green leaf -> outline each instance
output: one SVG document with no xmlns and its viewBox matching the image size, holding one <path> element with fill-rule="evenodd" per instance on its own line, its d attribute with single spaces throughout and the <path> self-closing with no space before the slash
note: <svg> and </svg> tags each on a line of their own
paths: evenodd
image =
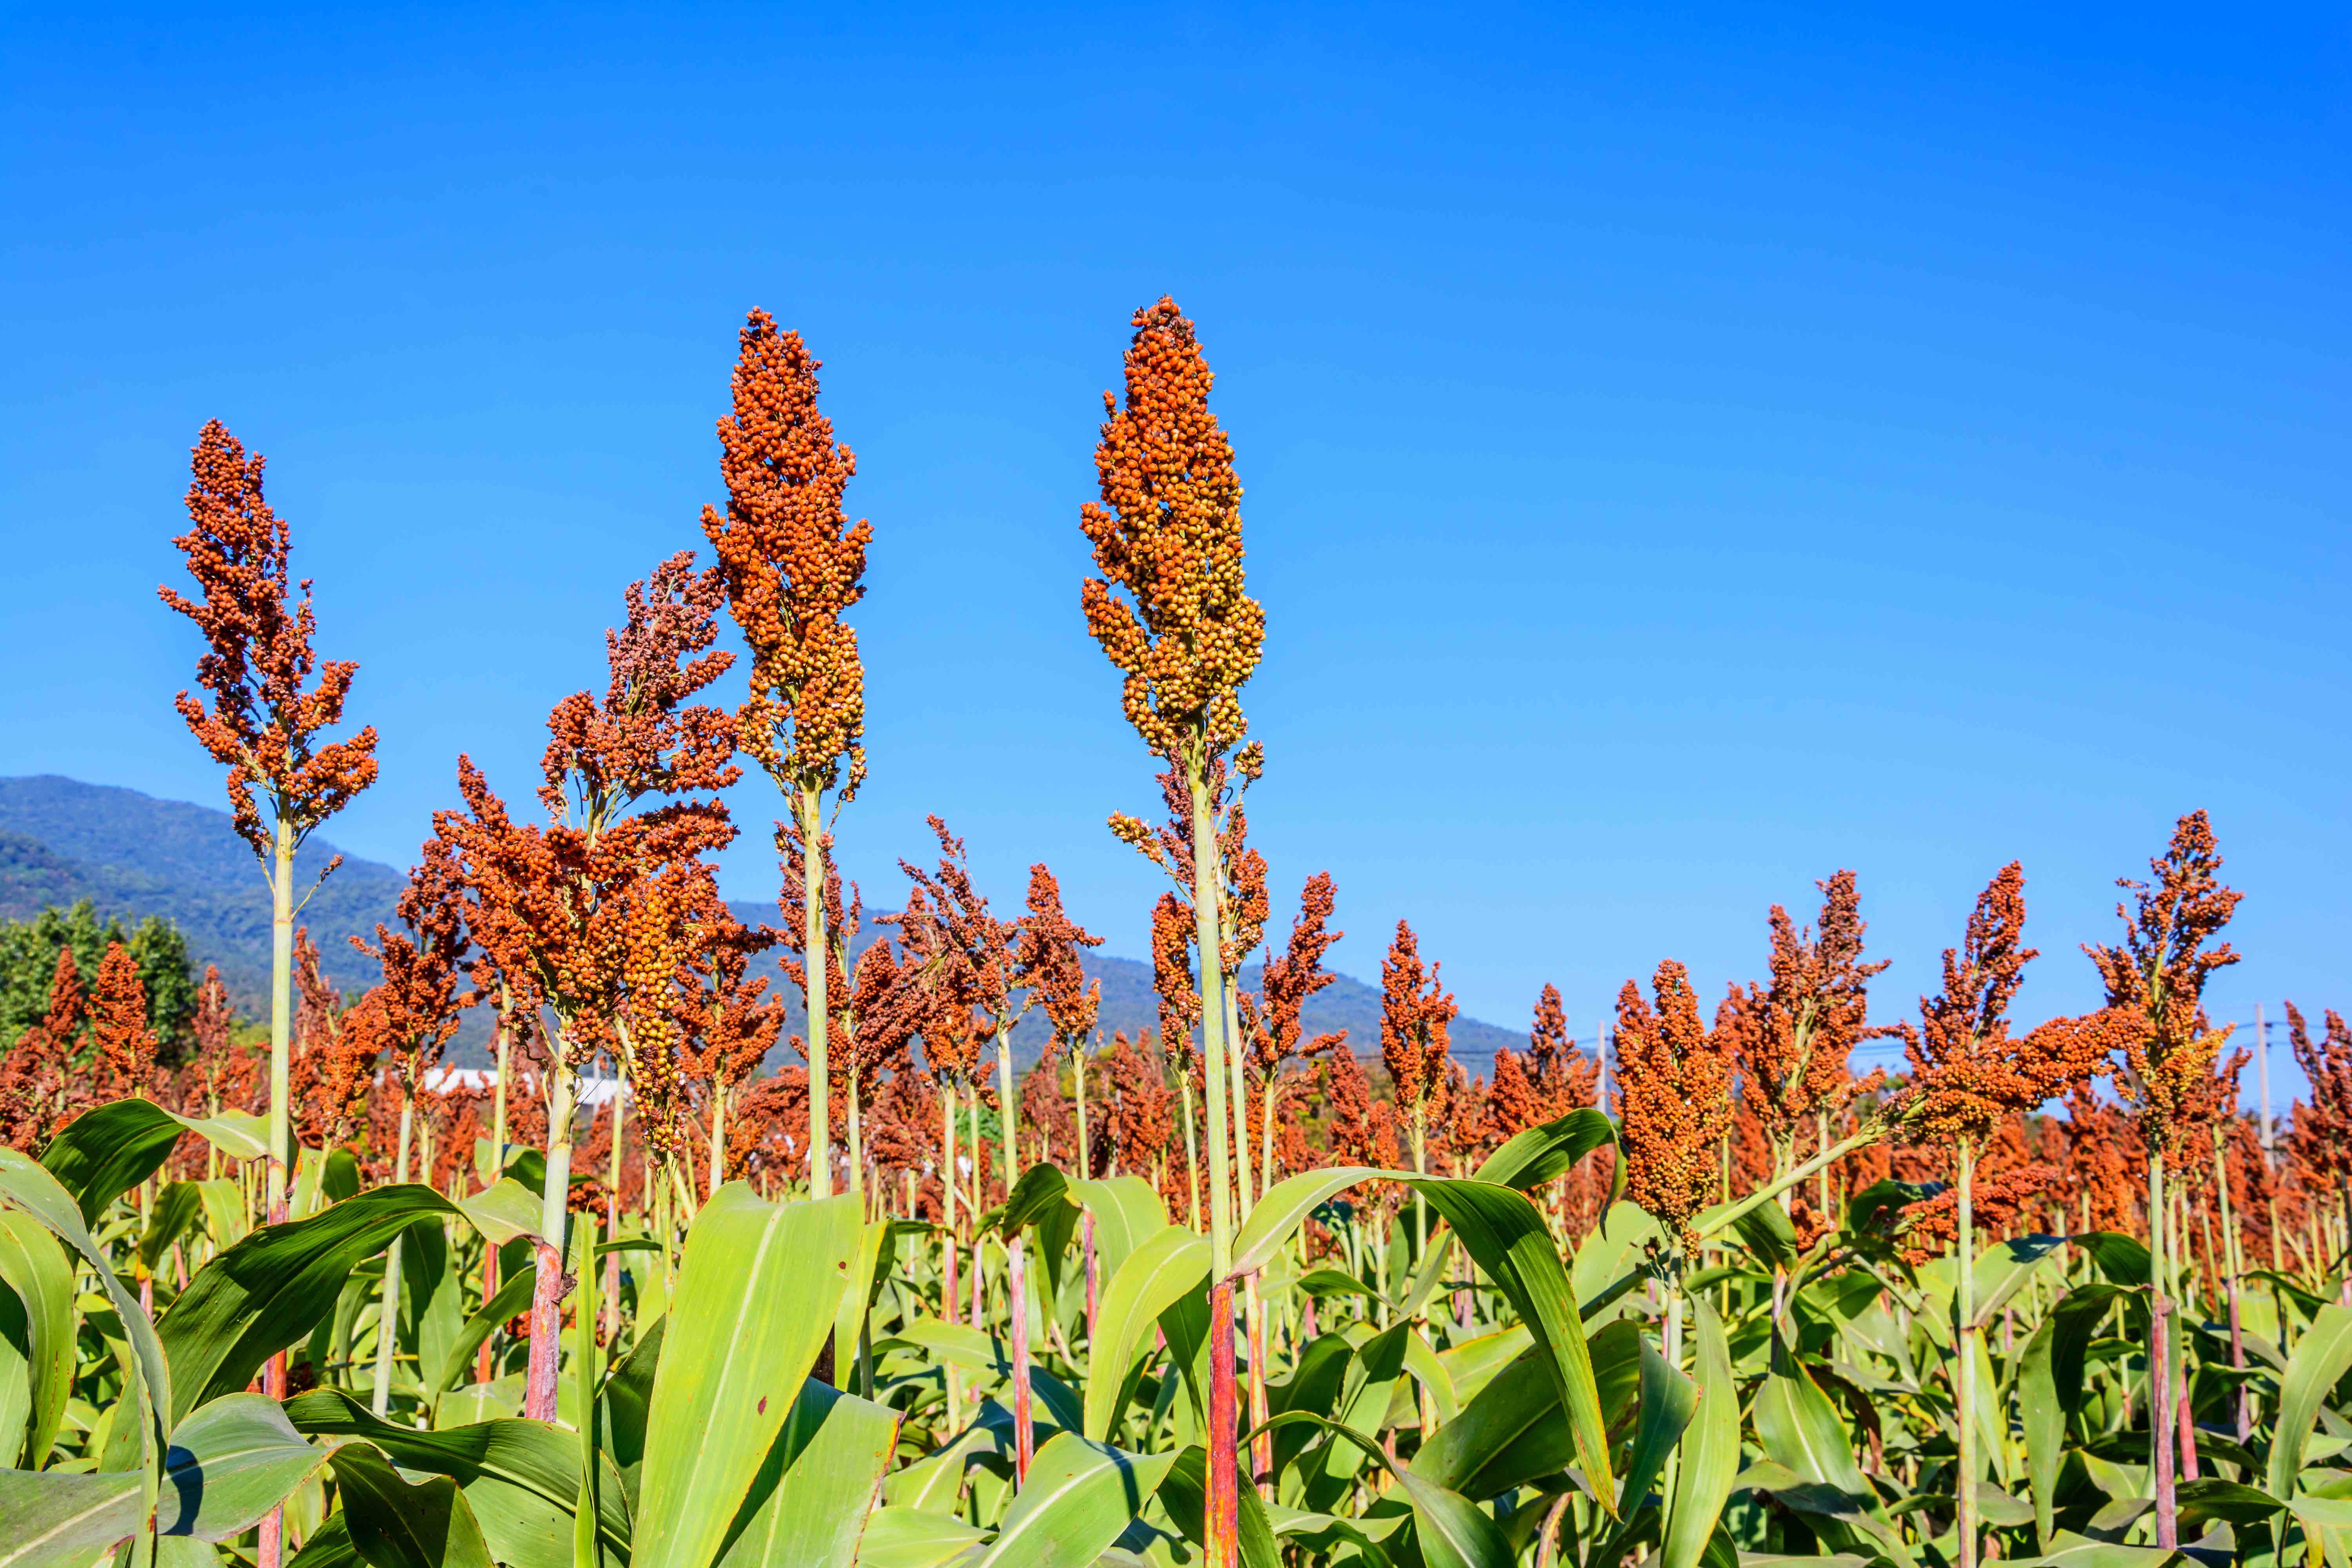
<svg viewBox="0 0 2352 1568">
<path fill-rule="evenodd" d="M 76 1352 L 72 1270 L 57 1239 L 32 1215 L 0 1209 L 0 1278 L 20 1304 L 24 1322 L 27 1412 L 21 1461 L 26 1469 L 41 1469 L 47 1459 L 73 1388 Z"/>
<path fill-rule="evenodd" d="M 301 1550 L 288 1562 L 287 1568 L 358 1568 L 362 1562 L 350 1540 L 346 1517 L 338 1510 L 302 1543 Z"/>
<path fill-rule="evenodd" d="M 179 1424 L 171 1436 L 156 1517 L 158 1532 L 224 1542 L 252 1527 L 320 1468 L 329 1456 L 295 1429 L 278 1403 L 259 1394 L 237 1394 L 207 1403 Z"/>
<path fill-rule="evenodd" d="M 142 1514 L 142 1476 L 134 1472 L 86 1474 L 0 1470 L 0 1519 L 7 1527 L 0 1535 L 0 1568 L 89 1568 L 96 1558 L 138 1529 Z"/>
<path fill-rule="evenodd" d="M 1514 1553 L 1507 1538 L 1492 1519 L 1458 1493 L 1395 1466 L 1374 1438 L 1350 1426 L 1300 1410 L 1270 1418 L 1261 1431 L 1290 1425 L 1312 1424 L 1357 1447 L 1399 1482 L 1414 1516 L 1416 1542 L 1429 1568 L 1510 1568 Z"/>
<path fill-rule="evenodd" d="M 1687 1374 L 1671 1365 L 1647 1338 L 1636 1335 L 1640 1355 L 1640 1389 L 1637 1423 L 1620 1500 L 1620 1515 L 1631 1520 L 1664 1469 L 1665 1462 L 1691 1422 L 1699 1402 L 1698 1385 Z"/>
<path fill-rule="evenodd" d="M 1074 1203 L 1066 1176 L 1055 1165 L 1041 1162 L 1024 1171 L 1003 1204 L 982 1215 L 981 1229 L 1013 1236 L 1044 1219 L 1050 1210 Z"/>
<path fill-rule="evenodd" d="M 1409 1177 L 1411 1173 L 1390 1172 L 1368 1167 L 1339 1166 L 1304 1173 L 1280 1182 L 1257 1201 L 1232 1242 L 1233 1273 L 1235 1278 L 1265 1268 L 1307 1215 L 1335 1194 L 1369 1179 Z"/>
<path fill-rule="evenodd" d="M 1087 1380 L 1083 1430 L 1088 1437 L 1108 1442 L 1133 1382 L 1132 1372 L 1149 1347 L 1150 1331 L 1163 1312 L 1183 1296 L 1206 1289 L 1210 1256 L 1208 1242 L 1186 1227 L 1170 1224 L 1135 1247 L 1109 1280 L 1098 1301 L 1097 1334 Z"/>
<path fill-rule="evenodd" d="M 916 1508 L 893 1506 L 877 1510 L 867 1524 L 858 1560 L 861 1568 L 940 1568 L 987 1540 L 987 1531 L 946 1514 Z"/>
<path fill-rule="evenodd" d="M 2152 1264 L 2147 1246 L 2136 1238 L 2115 1232 L 2090 1232 L 2070 1238 L 2091 1258 L 2102 1274 L 2113 1284 L 2126 1287 L 2147 1287 L 2150 1282 Z"/>
<path fill-rule="evenodd" d="M 1139 1176 L 1125 1175 L 1069 1183 L 1070 1193 L 1095 1219 L 1095 1244 L 1100 1279 L 1112 1279 L 1134 1249 L 1170 1224 L 1164 1204 L 1148 1183 Z"/>
<path fill-rule="evenodd" d="M 428 1431 L 402 1426 L 375 1418 L 365 1406 L 340 1390 L 318 1390 L 286 1401 L 286 1415 L 299 1432 L 362 1438 L 404 1470 L 448 1476 L 464 1489 L 496 1561 L 518 1568 L 572 1568 L 574 1520 L 581 1486 L 581 1445 L 577 1435 L 541 1422 L 508 1417 Z M 606 1553 L 625 1556 L 632 1546 L 629 1519 L 617 1488 L 603 1489 L 598 1496 L 600 1537 Z"/>
<path fill-rule="evenodd" d="M 129 1338 L 132 1363 L 137 1369 L 145 1415 L 141 1426 L 147 1499 L 152 1499 L 160 1477 L 167 1411 L 173 1397 L 173 1372 L 152 1325 L 118 1278 L 108 1257 L 89 1230 L 75 1200 L 48 1170 L 13 1149 L 0 1148 L 0 1199 L 37 1221 L 81 1256 L 98 1278 Z"/>
<path fill-rule="evenodd" d="M 1754 1418 L 1758 1437 L 1766 1454 L 1804 1479 L 1832 1486 L 1859 1501 L 1872 1500 L 1875 1495 L 1855 1462 L 1853 1439 L 1836 1410 L 1806 1371 L 1782 1349 L 1776 1349 L 1766 1382 L 1757 1395 Z"/>
<path fill-rule="evenodd" d="M 444 1367 L 463 1327 L 460 1282 L 450 1252 L 446 1232 L 439 1225 L 421 1224 L 410 1227 L 400 1236 L 401 1265 L 398 1283 L 404 1342 L 415 1352 L 419 1368 Z"/>
<path fill-rule="evenodd" d="M 1615 1127 L 1601 1110 L 1585 1108 L 1515 1134 L 1485 1160 L 1469 1179 L 1525 1191 L 1560 1176 L 1594 1150 L 1616 1142 Z"/>
<path fill-rule="evenodd" d="M 1665 1568 L 1696 1568 L 1706 1552 L 1739 1464 L 1739 1408 L 1727 1345 L 1721 1323 L 1703 1295 L 1685 1298 L 1693 1320 L 1699 1405 L 1681 1444 L 1681 1463 L 1667 1519 L 1661 1558 Z"/>
<path fill-rule="evenodd" d="M 1151 1498 L 1175 1458 L 1174 1455 L 1135 1455 L 1066 1431 L 1053 1436 L 1034 1456 L 1027 1481 L 1004 1515 L 996 1540 L 977 1568 L 1087 1568 L 1124 1531 Z"/>
<path fill-rule="evenodd" d="M 2040 1264 L 2067 1244 L 2065 1237 L 2033 1235 L 1997 1241 L 1984 1250 L 1977 1259 L 1972 1275 L 1972 1290 L 1979 1329 L 1990 1324 L 2030 1278 Z"/>
<path fill-rule="evenodd" d="M 652 1394 L 633 1563 L 639 1568 L 709 1568 L 810 1372 L 845 1293 L 860 1241 L 859 1203 L 851 1195 L 778 1205 L 762 1201 L 746 1183 L 723 1184 L 702 1208 L 687 1237 L 665 1344 Z"/>
<path fill-rule="evenodd" d="M 2067 1420 L 2083 1403 L 2084 1357 L 2090 1340 L 2123 1288 L 2097 1283 L 2074 1287 L 2042 1321 L 2023 1351 L 2016 1371 L 2030 1482 L 2032 1490 L 2038 1542 L 2046 1548 L 2054 1541 L 2056 1496 L 2064 1458 Z"/>
<path fill-rule="evenodd" d="M 381 1186 L 332 1205 L 310 1217 L 257 1229 L 200 1269 L 163 1318 L 158 1331 L 174 1378 L 174 1419 L 205 1401 L 246 1387 L 270 1355 L 307 1336 L 332 1307 L 356 1266 L 394 1242 L 411 1225 L 461 1210 L 427 1185 L 409 1184 Z"/>
<path fill-rule="evenodd" d="M 59 1132 L 44 1152 L 40 1162 L 73 1197 L 86 1223 L 90 1223 L 109 1203 L 158 1171 L 184 1133 L 195 1131 L 233 1159 L 256 1159 L 266 1151 L 266 1129 L 260 1119 L 236 1111 L 210 1120 L 180 1118 L 146 1100 L 115 1100 L 83 1112 Z"/>
<path fill-rule="evenodd" d="M 216 1250 L 225 1249 L 242 1239 L 251 1229 L 246 1201 L 237 1181 L 224 1177 L 196 1183 L 204 1211 L 206 1228 Z"/>
<path fill-rule="evenodd" d="M 2179 1561 L 2180 1554 L 2172 1551 L 2090 1540 L 2063 1530 L 2054 1537 L 2052 1549 L 2042 1556 L 2015 1560 L 2012 1568 L 2162 1568 Z"/>
<path fill-rule="evenodd" d="M 1356 1355 L 1354 1347 L 1341 1331 L 1319 1334 L 1298 1352 L 1291 1378 L 1286 1383 L 1268 1386 L 1268 1403 L 1271 1415 L 1299 1408 L 1325 1415 L 1334 1414 Z M 1313 1437 L 1312 1432 L 1304 1428 L 1290 1428 L 1276 1434 L 1272 1446 L 1274 1475 L 1278 1479 Z"/>
<path fill-rule="evenodd" d="M 202 1196 L 196 1183 L 183 1181 L 167 1184 L 158 1194 L 137 1248 L 140 1262 L 151 1274 L 158 1268 L 164 1254 L 186 1231 L 202 1212 Z"/>
<path fill-rule="evenodd" d="M 1159 1507 L 1193 1545 L 1205 1550 L 1206 1451 L 1200 1444 L 1192 1444 L 1180 1452 L 1155 1493 Z M 1280 1548 L 1265 1507 L 1242 1468 L 1237 1454 L 1235 1466 L 1237 1514 L 1236 1542 L 1239 1568 L 1282 1568 Z"/>
<path fill-rule="evenodd" d="M 1563 1468 L 1574 1462 L 1573 1439 L 1551 1379 L 1541 1371 L 1538 1353 L 1531 1350 L 1507 1373 L 1489 1381 L 1453 1420 L 1444 1421 L 1413 1458 L 1410 1467 L 1422 1479 L 1469 1496 L 1486 1498 Z"/>
<path fill-rule="evenodd" d="M 2201 1537 L 2211 1523 L 2218 1521 L 2236 1525 L 2260 1522 L 2284 1510 L 2285 1505 L 2265 1492 L 2252 1487 L 2210 1477 L 2178 1482 L 2177 1489 L 2180 1532 L 2190 1540 Z"/>
<path fill-rule="evenodd" d="M 352 1443 L 337 1449 L 332 1461 L 347 1530 L 355 1552 L 371 1568 L 492 1568 L 491 1551 L 465 1494 L 453 1479 L 442 1475 L 415 1485 L 405 1482 L 382 1454 L 364 1443 Z"/>
<path fill-rule="evenodd" d="M 531 1265 L 501 1280 L 499 1288 L 488 1303 L 467 1319 L 447 1347 L 425 1389 L 432 1403 L 436 1405 L 442 1395 L 470 1382 L 476 1352 L 490 1334 L 530 1306 L 536 1283 L 536 1267 Z"/>
<path fill-rule="evenodd" d="M 899 1418 L 897 1411 L 844 1394 L 812 1379 L 806 1381 L 755 1480 L 718 1562 L 723 1568 L 848 1568 L 856 1560 L 878 1485 L 896 1446 Z"/>
<path fill-rule="evenodd" d="M 1411 1184 L 1446 1221 L 1483 1271 L 1503 1290 L 1529 1330 L 1568 1415 L 1584 1476 L 1605 1509 L 1613 1513 L 1616 1490 L 1603 1417 L 1576 1299 L 1549 1229 L 1528 1197 L 1508 1188 L 1470 1181 L 1416 1180 Z"/>
<path fill-rule="evenodd" d="M 1601 1224 L 1579 1245 L 1570 1270 L 1570 1287 L 1587 1315 L 1601 1310 L 1609 1301 L 1639 1280 L 1632 1264 L 1641 1246 L 1658 1234 L 1655 1220 L 1633 1204 L 1621 1202 L 1611 1205 Z"/>
<path fill-rule="evenodd" d="M 2352 1309 L 2330 1304 L 2320 1309 L 2308 1330 L 2297 1342 L 2284 1378 L 2269 1463 L 2268 1490 L 2282 1501 L 2292 1501 L 2304 1464 L 2305 1451 L 2327 1394 L 2352 1366 Z"/>
</svg>

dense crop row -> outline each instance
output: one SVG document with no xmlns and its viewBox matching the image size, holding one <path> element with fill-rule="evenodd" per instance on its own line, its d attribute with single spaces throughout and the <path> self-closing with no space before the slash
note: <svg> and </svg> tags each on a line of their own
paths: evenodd
<svg viewBox="0 0 2352 1568">
<path fill-rule="evenodd" d="M 136 961 L 118 946 L 88 982 L 62 952 L 48 1013 L 0 1066 L 1 1568 L 246 1561 L 260 1568 L 1058 1564 L 1860 1563 L 2352 1562 L 2352 1030 L 2288 1021 L 2311 1090 L 2281 1140 L 2237 1104 L 2238 1054 L 2200 1001 L 2236 902 L 2204 815 L 2184 816 L 2095 963 L 2107 1005 L 2012 1032 L 2007 1010 L 2029 961 L 2021 868 L 1992 878 L 1915 1019 L 1874 1025 L 1856 879 L 1833 876 L 1810 924 L 1772 910 L 1767 974 L 1705 1014 L 1679 963 L 1623 988 L 1606 1062 L 1579 1051 L 1548 988 L 1528 1040 L 1478 1080 L 1448 1057 L 1454 1003 L 1404 924 L 1387 950 L 1377 1068 L 1301 1022 L 1333 941 L 1331 878 L 1309 878 L 1284 942 L 1244 799 L 1267 764 L 1239 705 L 1265 631 L 1244 579 L 1238 481 L 1192 324 L 1166 300 L 1136 314 L 1122 395 L 1107 395 L 1082 609 L 1158 773 L 1164 816 L 1109 824 L 1170 879 L 1151 921 L 1160 1028 L 1104 1044 L 1077 927 L 1041 864 L 1016 915 L 991 909 L 947 826 L 875 942 L 833 851 L 866 770 L 857 605 L 871 530 L 842 510 L 855 464 L 817 408 L 816 362 L 760 312 L 743 329 L 707 570 L 679 552 L 628 589 L 604 683 L 551 712 L 536 810 L 513 808 L 466 758 L 398 910 L 370 946 L 383 981 L 347 1005 L 299 931 L 295 849 L 375 776 L 372 729 L 336 741 L 355 667 L 314 658 L 312 614 L 254 458 L 215 424 L 197 445 L 185 552 L 205 651 L 181 713 L 227 773 L 237 824 L 268 874 L 278 945 L 267 1044 L 246 1042 L 214 977 L 196 1000 L 194 1050 L 159 1065 Z M 780 924 L 744 927 L 719 897 L 710 859 L 738 831 L 719 798 L 747 758 L 779 789 Z M 462 1006 L 497 1016 L 495 1085 L 457 1088 L 440 1063 Z M 752 960 L 772 949 L 805 1005 L 793 1066 L 762 1074 L 787 1019 Z M 1011 1031 L 1032 1007 L 1051 1025 L 1045 1057 L 1016 1085 Z M 721 614 L 750 649 L 741 700 L 719 706 Z M 1899 1037 L 1905 1070 L 1854 1076 L 1856 1047 Z"/>
</svg>

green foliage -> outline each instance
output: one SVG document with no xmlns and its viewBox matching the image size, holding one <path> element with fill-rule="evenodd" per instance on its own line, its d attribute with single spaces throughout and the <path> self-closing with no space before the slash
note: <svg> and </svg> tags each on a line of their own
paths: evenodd
<svg viewBox="0 0 2352 1568">
<path fill-rule="evenodd" d="M 101 918 L 92 901 L 81 900 L 68 909 L 45 908 L 27 919 L 0 920 L 0 1048 L 12 1047 L 20 1036 L 47 1015 L 60 947 L 71 949 L 85 1003 L 105 951 L 115 942 L 124 943 L 136 961 L 147 998 L 149 1024 L 158 1036 L 159 1060 L 169 1066 L 181 1058 L 193 1043 L 190 1030 L 202 973 L 192 959 L 187 937 L 176 923 L 152 913 L 128 928 L 117 917 Z"/>
</svg>

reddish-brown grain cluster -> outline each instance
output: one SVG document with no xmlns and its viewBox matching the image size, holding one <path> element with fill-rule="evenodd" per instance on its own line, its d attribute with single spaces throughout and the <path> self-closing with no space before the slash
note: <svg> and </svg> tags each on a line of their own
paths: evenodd
<svg viewBox="0 0 2352 1568">
<path fill-rule="evenodd" d="M 1626 1194 L 1688 1247 L 1693 1244 L 1691 1224 L 1718 1181 L 1718 1144 L 1731 1126 L 1731 1063 L 1701 1020 L 1686 971 L 1677 960 L 1660 963 L 1653 978 L 1654 1010 L 1634 981 L 1627 980 L 1618 1000 L 1615 1046 L 1620 1146 L 1626 1163 Z"/>
<path fill-rule="evenodd" d="M 864 595 L 862 580 L 872 530 L 867 521 L 847 523 L 842 500 L 856 462 L 818 407 L 817 362 L 795 331 L 780 331 L 765 310 L 752 310 L 740 332 L 730 416 L 718 425 L 729 501 L 724 515 L 706 506 L 700 519 L 725 582 L 730 610 L 751 651 L 748 698 L 737 713 L 738 744 L 787 790 L 842 788 L 844 800 L 854 795 L 865 774 L 863 672 L 855 632 L 842 617 Z"/>
<path fill-rule="evenodd" d="M 2096 1075 L 2118 1039 L 2117 1020 L 2105 1014 L 2051 1020 L 2021 1038 L 2011 1037 L 2006 1012 L 2036 951 L 2023 945 L 2024 908 L 2022 865 L 2012 861 L 1982 891 L 1968 921 L 1961 947 L 1943 952 L 1943 990 L 1921 1002 L 1921 1028 L 1905 1043 L 1914 1072 L 1912 1098 L 1905 1111 L 1914 1137 L 1942 1145 L 1962 1137 L 1982 1142 L 2004 1115 L 2032 1110 Z"/>
<path fill-rule="evenodd" d="M 2196 1121 L 2195 1101 L 2210 1078 L 2229 1028 L 2212 1028 L 2202 1006 L 2203 988 L 2213 971 L 2239 961 L 2227 943 L 2208 947 L 2229 921 L 2242 896 L 2220 883 L 2221 857 L 2206 813 L 2200 810 L 2179 818 L 2165 855 L 2150 861 L 2153 883 L 2121 878 L 2117 885 L 2132 894 L 2132 908 L 2116 907 L 2126 927 L 2121 943 L 2084 948 L 2105 983 L 2109 1008 L 2116 1016 L 2124 1063 L 2118 1078 L 2138 1111 L 2150 1146 L 2169 1157 L 2178 1155 Z"/>
<path fill-rule="evenodd" d="M 1381 964 L 1382 994 L 1381 1054 L 1402 1111 L 1443 1114 L 1448 1079 L 1450 1027 L 1459 1010 L 1453 995 L 1441 988 L 1437 963 L 1429 965 L 1425 975 L 1415 935 L 1402 919 Z"/>
<path fill-rule="evenodd" d="M 369 726 L 345 741 L 320 743 L 320 733 L 339 724 L 358 665 L 349 660 L 317 661 L 311 646 L 316 626 L 309 582 L 290 583 L 289 531 L 263 498 L 263 457 L 247 458 L 242 447 L 216 419 L 205 425 L 194 451 L 186 503 L 192 528 L 174 541 L 202 592 L 201 603 L 159 586 L 163 602 L 194 620 L 207 642 L 196 676 L 211 705 L 182 691 L 174 705 L 202 745 L 228 770 L 227 788 L 238 833 L 266 859 L 273 853 L 274 827 L 264 822 L 257 788 L 267 796 L 272 818 L 297 843 L 376 779 L 376 731 Z"/>
<path fill-rule="evenodd" d="M 1256 668 L 1264 639 L 1263 610 L 1244 592 L 1240 488 L 1230 442 L 1207 406 L 1213 381 L 1191 321 L 1165 297 L 1133 316 L 1134 337 L 1126 356 L 1124 407 L 1108 392 L 1097 458 L 1100 500 L 1082 508 L 1081 523 L 1102 576 L 1084 581 L 1081 600 L 1089 630 L 1123 677 L 1125 714 L 1154 755 L 1173 759 L 1197 747 L 1203 758 L 1223 753 L 1246 732 L 1237 693 Z"/>
</svg>

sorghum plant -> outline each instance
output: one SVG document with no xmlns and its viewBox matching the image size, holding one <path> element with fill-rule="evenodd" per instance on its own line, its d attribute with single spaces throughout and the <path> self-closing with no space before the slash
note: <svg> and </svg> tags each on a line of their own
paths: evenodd
<svg viewBox="0 0 2352 1568">
<path fill-rule="evenodd" d="M 835 791 L 835 812 L 853 800 L 865 776 L 863 669 L 855 632 L 842 617 L 864 595 L 862 580 L 872 529 L 866 520 L 849 524 L 841 501 L 856 463 L 818 407 L 817 362 L 795 331 L 779 331 L 766 311 L 754 310 L 740 331 L 730 414 L 718 427 L 729 500 L 724 515 L 707 506 L 700 521 L 724 577 L 730 613 L 751 652 L 748 697 L 736 716 L 740 748 L 758 762 L 785 797 L 794 833 L 778 832 L 777 849 L 801 858 L 803 952 L 815 955 L 829 950 L 822 858 L 830 832 L 824 796 Z M 826 1000 L 829 963 L 812 959 L 807 965 L 813 1195 L 831 1192 L 828 1033 L 835 1009 Z"/>
</svg>

